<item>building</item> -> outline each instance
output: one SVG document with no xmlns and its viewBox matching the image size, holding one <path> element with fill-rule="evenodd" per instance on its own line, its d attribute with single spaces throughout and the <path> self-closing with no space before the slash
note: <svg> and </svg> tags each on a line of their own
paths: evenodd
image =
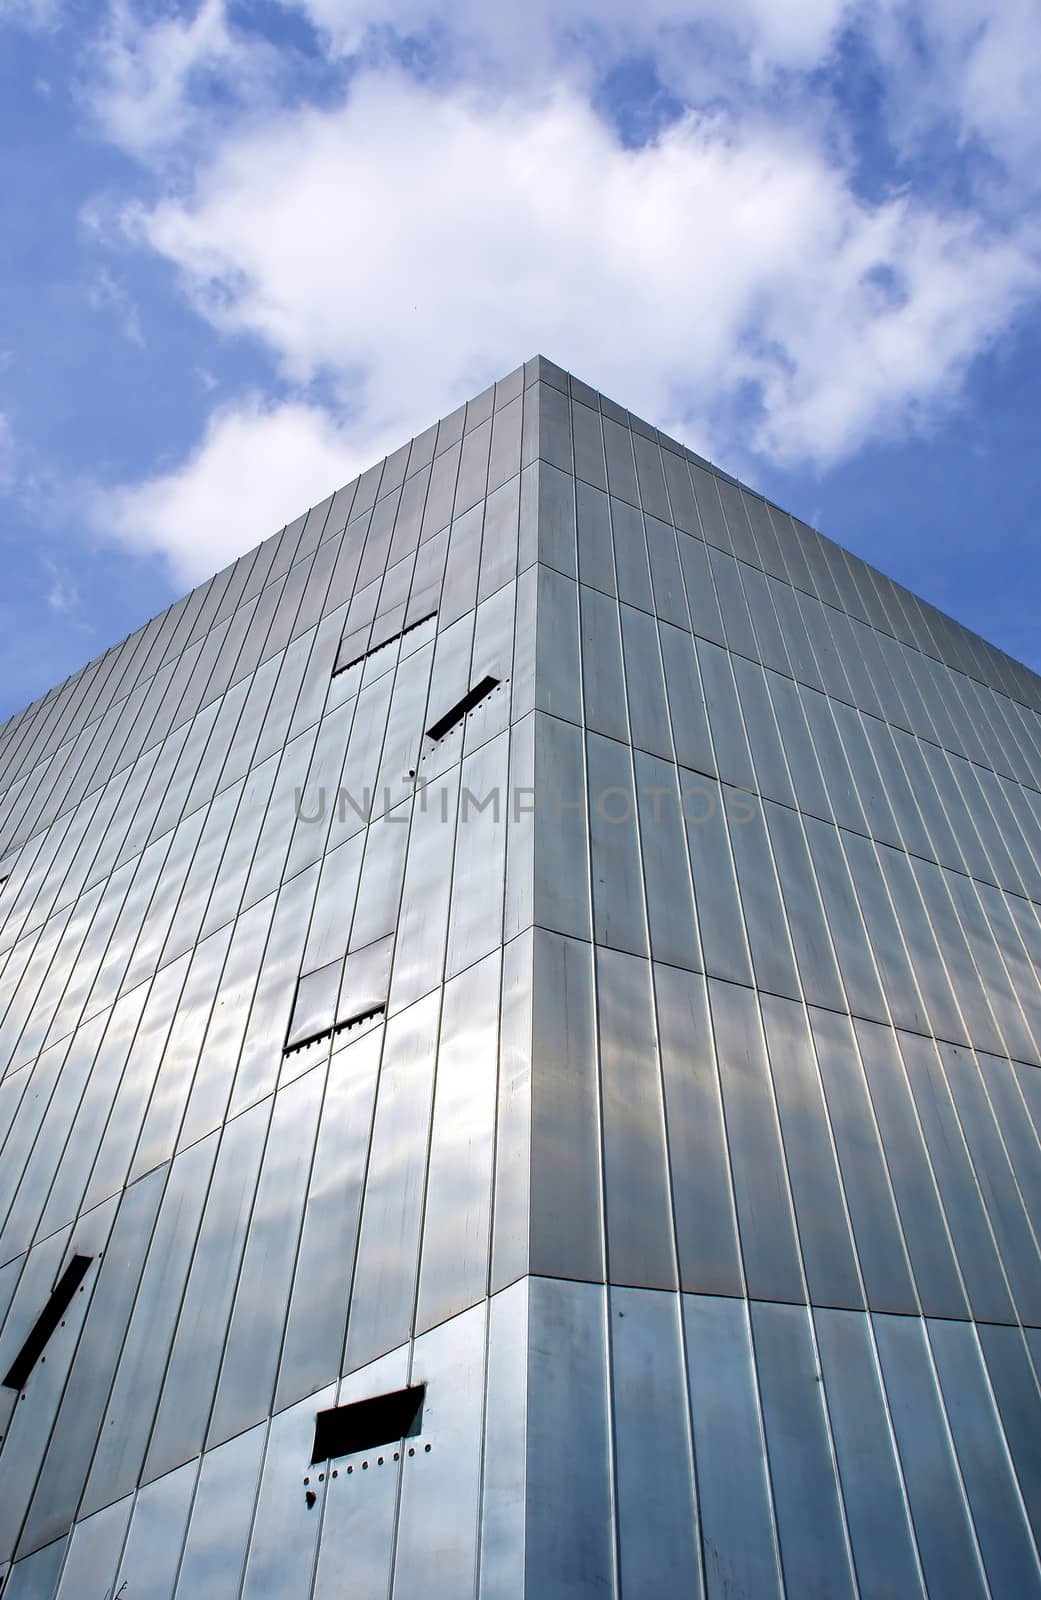
<svg viewBox="0 0 1041 1600">
<path fill-rule="evenodd" d="M 522 1600 L 1041 1594 L 1041 678 L 540 357 L 534 359 L 297 520 L 0 728 L 0 1419 L 0 1560 L 10 1563 L 4 1600 L 340 1600 Z"/>
</svg>

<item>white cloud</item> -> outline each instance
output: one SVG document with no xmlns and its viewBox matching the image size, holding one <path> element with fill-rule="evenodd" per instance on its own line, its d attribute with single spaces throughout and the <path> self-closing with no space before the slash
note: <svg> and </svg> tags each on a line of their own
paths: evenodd
<svg viewBox="0 0 1041 1600">
<path fill-rule="evenodd" d="M 1037 283 L 1032 233 L 993 237 L 963 217 L 944 219 L 904 196 L 871 207 L 854 196 L 844 175 L 812 141 L 769 124 L 689 115 L 650 147 L 626 151 L 580 97 L 563 89 L 544 101 L 495 100 L 423 89 L 401 75 L 374 72 L 361 79 L 342 108 L 293 112 L 227 140 L 188 197 L 171 197 L 131 219 L 137 237 L 178 266 L 196 306 L 220 328 L 263 338 L 295 384 L 330 373 L 348 399 L 361 377 L 364 410 L 375 427 L 420 423 L 473 386 L 539 348 L 653 416 L 706 431 L 744 385 L 760 388 L 766 411 L 757 441 L 774 454 L 827 462 L 879 427 L 901 426 L 913 408 L 944 390 Z M 879 279 L 896 281 L 900 295 L 879 292 Z"/>
<path fill-rule="evenodd" d="M 11 24 L 31 30 L 49 29 L 57 24 L 60 18 L 59 0 L 0 0 L 0 24 Z"/>
<path fill-rule="evenodd" d="M 539 349 L 707 452 L 742 467 L 753 454 L 826 466 L 875 437 L 919 427 L 955 398 L 969 364 L 1007 330 L 1039 288 L 1041 234 L 1031 205 L 1009 208 L 1008 195 L 1029 193 L 1040 24 L 1029 0 L 1012 0 L 999 15 L 980 0 L 925 0 L 912 25 L 903 0 L 698 0 L 609 0 L 594 10 L 583 0 L 535 0 L 523 10 L 458 0 L 282 0 L 319 26 L 328 53 L 364 51 L 341 101 L 278 103 L 271 50 L 233 28 L 221 0 L 149 23 L 129 0 L 115 0 L 92 99 L 108 135 L 158 167 L 176 151 L 179 171 L 157 201 L 126 208 L 122 222 L 132 242 L 173 264 L 192 303 L 218 330 L 265 344 L 293 401 L 272 408 L 252 399 L 216 412 L 191 458 L 143 484 L 98 494 L 94 519 L 138 547 L 164 550 L 182 578 L 198 577 L 527 355 Z M 911 191 L 865 200 L 851 178 L 857 131 L 810 83 L 854 18 L 885 61 L 891 131 L 911 150 L 943 124 L 987 149 L 1007 202 L 989 211 L 970 186 L 957 202 Z M 592 105 L 592 84 L 608 62 L 644 50 L 671 85 L 685 89 L 692 108 L 649 145 L 628 150 Z M 391 63 L 379 30 L 431 31 L 439 66 L 423 84 Z M 221 82 L 220 113 L 199 113 L 200 84 Z M 921 48 L 936 67 L 923 74 Z"/>
<path fill-rule="evenodd" d="M 321 409 L 296 402 L 270 406 L 253 396 L 234 409 L 212 413 L 203 441 L 188 459 L 172 470 L 131 485 L 96 491 L 89 509 L 92 525 L 101 536 L 120 541 L 135 552 L 163 555 L 176 581 L 188 586 L 204 578 L 299 514 L 301 510 L 364 468 L 388 446 L 374 440 L 374 449 L 359 459 L 352 442 Z"/>
<path fill-rule="evenodd" d="M 627 0 L 529 0 L 523 7 L 489 4 L 484 0 L 281 0 L 285 8 L 302 12 L 320 32 L 331 50 L 348 55 L 372 46 L 384 29 L 401 36 L 428 35 L 451 44 L 444 60 L 480 56 L 514 76 L 551 63 L 556 71 L 581 72 L 584 56 L 654 51 L 664 38 L 688 35 L 695 29 L 717 28 L 764 66 L 801 67 L 817 63 L 829 47 L 841 22 L 854 8 L 854 0 L 726 0 L 645 0 L 637 7 Z"/>
<path fill-rule="evenodd" d="M 104 25 L 87 58 L 86 97 L 94 115 L 109 141 L 144 159 L 175 148 L 185 137 L 205 138 L 212 122 L 220 120 L 218 108 L 240 105 L 259 95 L 272 70 L 273 52 L 254 39 L 246 42 L 229 23 L 225 0 L 201 0 L 193 11 L 164 14 L 157 19 L 143 13 L 135 0 L 111 0 Z M 214 98 L 211 91 L 219 85 L 220 93 Z"/>
<path fill-rule="evenodd" d="M 87 302 L 96 310 L 113 312 L 118 319 L 123 333 L 128 341 L 142 348 L 145 343 L 139 311 L 125 284 L 121 283 L 108 268 L 103 267 L 96 274 L 87 291 Z"/>
<path fill-rule="evenodd" d="M 70 574 L 57 565 L 52 559 L 44 557 L 44 563 L 50 579 L 46 597 L 48 607 L 55 613 L 65 616 L 78 610 L 81 598 L 76 584 Z"/>
</svg>

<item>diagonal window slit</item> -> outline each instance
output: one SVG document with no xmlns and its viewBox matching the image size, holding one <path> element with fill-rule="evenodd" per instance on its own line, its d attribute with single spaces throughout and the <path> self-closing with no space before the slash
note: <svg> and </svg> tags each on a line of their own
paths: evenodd
<svg viewBox="0 0 1041 1600">
<path fill-rule="evenodd" d="M 396 1443 L 408 1436 L 419 1432 L 426 1386 L 421 1384 L 326 1410 L 317 1413 L 311 1465 L 332 1458 Z"/>
<path fill-rule="evenodd" d="M 311 1033 L 301 1039 L 293 1039 L 284 1046 L 283 1054 L 292 1054 L 326 1038 L 331 1037 L 383 1014 L 386 1006 L 381 1003 L 347 1017 L 333 1025 Z"/>
<path fill-rule="evenodd" d="M 462 698 L 426 730 L 428 737 L 439 742 L 448 732 L 460 722 L 499 685 L 500 680 L 490 675 L 485 675 L 467 691 Z"/>
<path fill-rule="evenodd" d="M 3 1381 L 3 1386 L 18 1390 L 22 1389 L 51 1336 L 58 1325 L 93 1259 L 84 1255 L 74 1255 L 52 1291 L 47 1303 L 23 1344 Z"/>
<path fill-rule="evenodd" d="M 347 670 L 388 647 L 436 616 L 437 612 L 430 612 L 409 624 L 396 633 L 365 650 L 350 655 L 349 659 L 341 660 L 339 654 L 333 669 L 333 677 Z M 341 653 L 343 648 L 343 642 L 341 642 Z"/>
</svg>

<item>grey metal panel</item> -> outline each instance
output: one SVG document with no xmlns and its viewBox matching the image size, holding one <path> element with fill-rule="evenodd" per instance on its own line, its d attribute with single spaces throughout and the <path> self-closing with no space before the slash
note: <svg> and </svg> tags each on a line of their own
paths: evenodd
<svg viewBox="0 0 1041 1600">
<path fill-rule="evenodd" d="M 273 1407 L 278 1411 L 327 1383 L 340 1367 L 356 1247 L 382 1040 L 378 1030 L 334 1049 L 328 1071 L 316 1145 L 302 1218 L 300 1242 L 288 1304 L 285 1334 Z"/>
<path fill-rule="evenodd" d="M 113 1007 L 70 1129 L 69 1137 L 43 1210 L 40 1227 L 45 1235 L 72 1219 L 80 1208 L 93 1163 L 122 1073 L 128 1058 L 147 993 L 147 985 L 142 985 Z"/>
<path fill-rule="evenodd" d="M 783 1593 L 746 1309 L 742 1301 L 699 1295 L 683 1295 L 683 1306 L 707 1600 L 756 1600 Z"/>
<path fill-rule="evenodd" d="M 576 484 L 576 499 L 578 574 L 581 583 L 606 593 L 615 594 L 616 587 L 609 504 L 607 496 L 582 481 Z"/>
<path fill-rule="evenodd" d="M 504 966 L 504 977 L 512 968 L 517 984 L 530 984 L 527 996 L 521 988 L 514 1005 L 530 1007 L 526 1038 L 522 1018 L 514 1024 L 512 1068 L 519 1080 L 513 1134 L 518 1159 L 530 1163 L 530 1193 L 524 1194 L 529 1250 L 512 1249 L 532 1272 L 599 1281 L 605 1276 L 600 1096 L 596 1043 L 592 949 L 589 944 L 535 929 L 530 978 L 519 958 Z M 496 1269 L 500 1283 L 502 1251 L 497 1218 Z M 520 1119 L 526 1114 L 527 1125 L 521 1130 Z"/>
<path fill-rule="evenodd" d="M 766 827 L 762 804 L 737 794 L 732 798 L 724 791 L 730 825 L 730 834 L 756 981 L 761 990 L 801 999 L 795 960 Z"/>
<path fill-rule="evenodd" d="M 682 804 L 675 766 L 638 751 L 635 757 L 635 768 L 643 876 L 652 956 L 656 960 L 695 970 L 702 968 L 690 879 L 687 873 Z"/>
<path fill-rule="evenodd" d="M 964 1038 L 964 1025 L 943 959 L 946 952 L 937 948 L 935 933 L 919 895 L 912 864 L 901 852 L 880 846 L 878 856 L 894 911 L 934 1033 L 946 1038 Z M 912 1022 L 917 1010 L 907 979 L 895 957 L 899 951 L 879 949 L 879 964 L 887 967 L 887 981 L 894 985 L 894 1020 Z M 899 975 L 899 988 L 894 980 L 894 967 Z"/>
<path fill-rule="evenodd" d="M 178 1139 L 179 1150 L 218 1126 L 225 1118 L 263 951 L 270 928 L 276 897 L 271 895 L 237 920 L 199 1057 L 199 1063 L 186 1107 Z"/>
<path fill-rule="evenodd" d="M 808 1003 L 845 1009 L 845 997 L 815 876 L 812 868 L 801 821 L 794 811 L 764 801 L 762 809 L 767 826 L 789 930 L 796 956 L 802 988 Z"/>
<path fill-rule="evenodd" d="M 446 959 L 446 976 L 451 976 L 469 966 L 502 942 L 507 822 L 509 735 L 505 731 L 466 758 L 462 765 L 459 814 Z"/>
<path fill-rule="evenodd" d="M 928 1592 L 951 1597 L 985 1595 L 987 1591 L 967 1510 L 926 1348 L 923 1322 L 918 1319 L 876 1315 L 873 1319 L 891 1418 L 895 1429 L 916 1536 Z"/>
<path fill-rule="evenodd" d="M 196 946 L 153 1089 L 130 1169 L 130 1182 L 173 1154 L 215 994 L 233 931 L 230 924 Z"/>
<path fill-rule="evenodd" d="M 752 659 L 760 659 L 758 647 L 740 577 L 740 564 L 720 551 L 708 549 L 709 563 L 725 630 L 727 647 L 732 651 Z M 772 667 L 777 663 L 769 662 Z"/>
<path fill-rule="evenodd" d="M 263 1424 L 203 1456 L 175 1592 L 181 1600 L 222 1600 L 229 1592 L 237 1595 L 250 1531 L 267 1429 Z"/>
<path fill-rule="evenodd" d="M 73 1528 L 55 1600 L 76 1600 L 83 1594 L 109 1594 L 115 1592 L 113 1580 L 122 1549 L 133 1504 L 133 1497 L 129 1494 L 121 1501 L 77 1523 Z"/>
<path fill-rule="evenodd" d="M 487 1293 L 497 1083 L 501 955 L 496 950 L 445 984 L 438 1047 L 416 1322 L 420 1333 L 476 1304 Z"/>
<path fill-rule="evenodd" d="M 539 1466 L 527 1475 L 525 1505 L 526 1531 L 525 1565 L 526 1595 L 547 1595 L 561 1589 L 575 1600 L 601 1600 L 614 1595 L 614 1538 L 607 1388 L 607 1363 L 604 1292 L 593 1285 L 536 1277 L 529 1282 L 528 1461 Z"/>
<path fill-rule="evenodd" d="M 966 1325 L 933 1321 L 928 1324 L 929 1338 L 936 1364 L 945 1407 L 990 1588 L 993 1594 L 1036 1595 L 1041 1592 L 1041 1568 L 1009 1461 L 1008 1452 L 973 1330 Z"/>
<path fill-rule="evenodd" d="M 715 752 L 715 767 L 721 780 L 749 789 L 756 789 L 755 775 L 746 738 L 729 655 L 726 651 L 700 638 L 696 645 Z"/>
<path fill-rule="evenodd" d="M 277 1093 L 225 1341 L 221 1369 L 207 1435 L 209 1449 L 263 1419 L 271 1407 L 283 1335 L 285 1317 L 324 1086 L 324 1072 L 318 1068 Z"/>
<path fill-rule="evenodd" d="M 648 1290 L 613 1288 L 607 1297 L 611 1324 L 611 1371 L 615 1446 L 620 1590 L 626 1596 L 667 1597 L 700 1593 L 700 1569 L 680 1302 L 677 1296 Z"/>
<path fill-rule="evenodd" d="M 54 1595 L 66 1549 L 67 1541 L 63 1537 L 47 1547 L 17 1562 L 11 1569 L 4 1587 L 5 1600 L 51 1600 Z"/>
<path fill-rule="evenodd" d="M 802 1005 L 766 994 L 762 998 L 763 1021 L 810 1297 L 813 1303 L 862 1308 L 864 1301 L 812 1040 Z"/>
<path fill-rule="evenodd" d="M 679 536 L 678 543 L 689 611 L 694 633 L 721 646 L 726 644 L 726 637 L 715 591 L 709 549 L 698 539 Z"/>
<path fill-rule="evenodd" d="M 680 788 L 705 971 L 739 983 L 751 983 L 751 967 L 724 809 L 724 791 L 715 780 L 679 769 Z"/>
<path fill-rule="evenodd" d="M 161 1387 L 217 1149 L 216 1133 L 184 1153 L 172 1165 L 124 1342 L 79 1511 L 81 1517 L 131 1491 L 137 1483 L 146 1452 L 154 1405 Z"/>
<path fill-rule="evenodd" d="M 856 1015 L 874 1019 L 885 1019 L 888 1015 L 872 952 L 853 890 L 838 831 L 831 825 L 804 817 L 806 837 L 814 867 L 850 1009 Z"/>
<path fill-rule="evenodd" d="M 619 613 L 613 601 L 595 590 L 582 585 L 579 589 L 582 636 L 582 663 L 585 725 L 592 730 L 623 741 L 628 738 L 625 688 L 622 665 Z"/>
<path fill-rule="evenodd" d="M 318 1395 L 280 1413 L 270 1424 L 245 1572 L 241 1590 L 242 1600 L 257 1600 L 279 1594 L 308 1594 L 312 1580 L 320 1522 L 319 1509 L 308 1504 L 303 1479 L 313 1477 L 309 1467 L 315 1412 L 335 1403 L 335 1384 Z M 322 1485 L 313 1483 L 322 1504 Z"/>
<path fill-rule="evenodd" d="M 1023 1198 L 997 1125 L 973 1053 L 949 1044 L 940 1044 L 939 1049 L 945 1075 L 962 1124 L 986 1208 L 1023 1323 L 1041 1324 L 1041 1264 L 1034 1225 L 1024 1206 Z"/>
<path fill-rule="evenodd" d="M 742 1273 L 718 1071 L 711 1032 L 705 980 L 668 966 L 656 964 L 654 974 L 680 1284 L 686 1290 L 714 1294 L 741 1294 Z"/>
<path fill-rule="evenodd" d="M 641 873 L 631 752 L 624 745 L 590 732 L 586 739 L 590 828 L 594 938 L 599 942 L 638 954 L 647 954 L 647 933 L 642 901 Z"/>
<path fill-rule="evenodd" d="M 804 1297 L 802 1271 L 782 1147 L 758 1007 L 753 993 L 737 986 L 710 979 L 709 990 L 729 1140 L 738 1218 L 748 1293 L 754 1297 L 800 1302 Z"/>
<path fill-rule="evenodd" d="M 477 1589 L 479 1600 L 522 1600 L 524 1593 L 524 1511 L 526 1452 L 526 1389 L 528 1329 L 528 1282 L 524 1280 L 497 1294 L 489 1301 L 484 1443 L 482 1470 L 479 1575 Z"/>
<path fill-rule="evenodd" d="M 670 518 L 677 528 L 700 537 L 701 530 L 690 482 L 690 476 L 685 462 L 662 438 L 662 461 L 667 487 L 671 512 Z"/>
<path fill-rule="evenodd" d="M 429 1131 L 440 996 L 434 993 L 391 1018 L 387 1025 L 366 1186 L 346 1352 L 347 1371 L 400 1344 L 411 1332 L 428 1153 Z"/>
<path fill-rule="evenodd" d="M 653 618 L 630 606 L 622 604 L 619 609 L 620 614 L 629 719 L 629 736 L 634 747 L 671 759 L 673 751 L 656 624 Z"/>
<path fill-rule="evenodd" d="M 487 1327 L 487 1308 L 483 1303 L 415 1339 L 410 1381 L 426 1384 L 421 1434 L 403 1455 L 392 1597 L 403 1600 L 422 1593 L 434 1600 L 455 1600 L 474 1594 L 476 1585 Z M 437 1465 L 444 1456 L 452 1463 L 450 1473 Z M 437 1550 L 437 1562 L 431 1563 L 431 1551 Z"/>
<path fill-rule="evenodd" d="M 597 412 L 573 400 L 572 415 L 574 466 L 576 477 L 587 484 L 606 489 L 607 484 L 600 416 Z"/>
<path fill-rule="evenodd" d="M 935 1041 L 906 1033 L 899 1036 L 900 1047 L 930 1153 L 934 1171 L 974 1315 L 993 1322 L 1014 1320 L 1009 1290 L 966 1146 L 950 1089 L 959 1076 L 959 1057 L 964 1056 L 970 1073 L 976 1072 L 966 1053 L 953 1046 L 942 1046 L 943 1066 Z M 1008 1272 L 1015 1274 L 1016 1255 L 1005 1264 Z M 1018 1230 L 1014 1242 L 1021 1247 L 1025 1242 Z"/>
<path fill-rule="evenodd" d="M 580 729 L 558 719 L 537 714 L 515 729 L 509 784 L 508 852 L 506 870 L 506 936 L 512 935 L 533 920 L 541 926 L 588 939 L 590 935 L 589 858 L 584 743 Z"/>
<path fill-rule="evenodd" d="M 817 1309 L 813 1316 L 828 1414 L 859 1594 L 866 1600 L 897 1595 L 910 1597 L 923 1594 L 922 1580 L 892 1433 L 867 1318 L 849 1311 Z"/>
<path fill-rule="evenodd" d="M 681 766 L 712 774 L 716 771 L 705 702 L 693 640 L 688 634 L 666 624 L 661 624 L 659 631 L 671 729 L 676 758 Z"/>
<path fill-rule="evenodd" d="M 926 1010 L 902 936 L 905 927 L 910 932 L 913 925 L 897 916 L 891 903 L 880 865 L 879 854 L 886 863 L 893 859 L 892 852 L 884 851 L 877 854 L 870 841 L 847 833 L 842 841 L 868 935 L 878 966 L 887 1004 L 894 1023 L 908 1028 L 925 1030 L 928 1026 Z"/>
<path fill-rule="evenodd" d="M 676 1285 L 675 1249 L 665 1151 L 665 1135 L 660 1070 L 657 1055 L 649 963 L 616 951 L 596 949 L 596 968 L 603 1113 L 604 1171 L 608 1272 L 611 1282 L 666 1289 Z"/>
<path fill-rule="evenodd" d="M 515 1281 L 526 1271 L 529 1257 L 529 1203 L 532 1138 L 532 970 L 534 934 L 529 932 L 504 944 L 503 963 L 495 1141 L 490 1262 L 490 1292 L 494 1294 Z"/>
<path fill-rule="evenodd" d="M 489 494 L 486 504 L 477 595 L 480 602 L 514 578 L 517 570 L 519 541 L 519 513 L 520 479 L 516 476 Z M 545 466 L 541 469 L 548 473 L 552 468 Z"/>
<path fill-rule="evenodd" d="M 892 1030 L 876 1024 L 857 1021 L 855 1029 L 872 1100 L 882 1136 L 893 1187 L 924 1313 L 963 1318 L 966 1314 L 964 1293 L 951 1248 L 946 1224 L 920 1128 Z"/>
<path fill-rule="evenodd" d="M 644 510 L 658 518 L 670 519 L 670 506 L 664 478 L 660 451 L 657 445 L 634 429 L 632 439 L 641 499 Z"/>
<path fill-rule="evenodd" d="M 533 392 L 538 408 L 538 452 L 541 457 L 567 471 L 571 470 L 570 408 L 566 380 L 558 386 L 552 382 L 539 384 Z"/>
<path fill-rule="evenodd" d="M 750 1310 L 783 1572 L 787 1593 L 827 1599 L 856 1592 L 824 1409 L 809 1310 L 789 1306 L 754 1303 Z"/>
<path fill-rule="evenodd" d="M 184 1296 L 180 1308 L 176 1334 L 156 1414 L 143 1475 L 146 1482 L 193 1458 L 202 1449 L 218 1374 L 227 1322 L 231 1306 L 271 1110 L 268 1103 L 257 1106 L 228 1124 L 223 1133 Z"/>
<path fill-rule="evenodd" d="M 537 658 L 535 692 L 535 704 L 538 709 L 577 723 L 582 722 L 582 677 L 580 667 L 578 600 L 581 592 L 576 584 L 550 569 L 541 567 L 538 572 L 537 611 Z M 595 615 L 600 608 L 610 604 L 592 590 L 585 590 Z"/>
<path fill-rule="evenodd" d="M 18 1241 L 35 1230 L 68 1135 L 69 1124 L 85 1084 L 108 1017 L 103 1013 L 74 1036 L 44 1052 L 36 1063 L 4 1078 L 3 1089 L 18 1087 L 19 1096 L 10 1131 L 3 1147 L 3 1164 L 0 1168 L 0 1213 L 6 1217 L 0 1255 L 4 1260 L 19 1254 Z"/>
<path fill-rule="evenodd" d="M 652 613 L 654 608 L 642 514 L 632 505 L 616 498 L 612 493 L 611 510 L 615 563 L 619 600 Z"/>
<path fill-rule="evenodd" d="M 788 770 L 787 761 L 775 718 L 764 672 L 757 664 L 735 657 L 732 661 L 739 699 L 752 755 L 757 787 L 761 793 L 791 807 L 796 805 L 795 793 Z"/>
<path fill-rule="evenodd" d="M 388 1009 L 393 1014 L 430 991 L 440 981 L 443 971 L 451 887 L 451 868 L 455 839 L 460 771 L 457 767 L 443 777 L 418 786 L 404 877 Z"/>
<path fill-rule="evenodd" d="M 17 1553 L 26 1554 L 67 1531 L 83 1491 L 92 1445 L 97 1438 L 167 1175 L 166 1170 L 158 1169 L 128 1189 L 119 1204 L 108 1245 L 94 1281 L 87 1314 L 30 1511 L 20 1537 Z"/>
<path fill-rule="evenodd" d="M 686 629 L 690 626 L 683 580 L 680 571 L 675 531 L 672 527 L 649 515 L 645 520 L 651 569 L 655 611 L 659 618 Z"/>
<path fill-rule="evenodd" d="M 349 1572 L 352 1591 L 357 1595 L 387 1600 L 393 1567 L 395 1520 L 400 1490 L 400 1450 L 388 1456 L 356 1456 L 345 1464 L 342 1457 L 325 1473 L 326 1485 L 314 1589 L 315 1600 L 334 1600 L 343 1593 L 344 1574 Z M 403 1347 L 342 1381 L 338 1403 L 343 1404 L 399 1387 L 407 1381 L 407 1348 Z M 321 1483 L 311 1474 L 315 1490 Z"/>
<path fill-rule="evenodd" d="M 869 1306 L 873 1309 L 914 1313 L 917 1303 L 886 1162 L 850 1019 L 831 1011 L 811 1009 L 809 1016 L 853 1232 Z"/>
</svg>

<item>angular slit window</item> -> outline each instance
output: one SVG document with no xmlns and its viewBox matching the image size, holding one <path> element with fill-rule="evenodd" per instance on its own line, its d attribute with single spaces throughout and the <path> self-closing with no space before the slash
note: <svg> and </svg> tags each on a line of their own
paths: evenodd
<svg viewBox="0 0 1041 1600">
<path fill-rule="evenodd" d="M 394 1444 L 420 1431 L 426 1385 L 417 1385 L 386 1394 L 369 1398 L 317 1413 L 311 1465 L 332 1458 Z"/>
<path fill-rule="evenodd" d="M 3 1381 L 5 1387 L 21 1390 L 54 1331 L 64 1315 L 92 1260 L 90 1256 L 74 1255 L 53 1289 L 46 1305 L 28 1335 Z"/>
<path fill-rule="evenodd" d="M 340 650 L 333 669 L 333 677 L 343 672 L 385 649 L 436 616 L 437 612 L 430 612 L 410 623 L 399 631 L 375 645 L 361 651 L 357 650 L 357 635 L 350 636 L 341 642 Z"/>
<path fill-rule="evenodd" d="M 375 972 L 367 969 L 373 964 L 364 962 L 367 951 L 348 959 L 347 972 L 344 980 L 345 960 L 341 959 L 302 975 L 299 980 L 283 1051 L 287 1053 L 304 1048 L 334 1034 L 351 1028 L 382 1014 L 385 1010 L 387 975 L 381 966 Z M 377 956 L 385 952 L 373 948 Z"/>
<path fill-rule="evenodd" d="M 460 700 L 426 730 L 428 737 L 438 742 L 462 720 L 499 685 L 500 680 L 490 675 L 486 675 L 472 686 Z"/>
</svg>

